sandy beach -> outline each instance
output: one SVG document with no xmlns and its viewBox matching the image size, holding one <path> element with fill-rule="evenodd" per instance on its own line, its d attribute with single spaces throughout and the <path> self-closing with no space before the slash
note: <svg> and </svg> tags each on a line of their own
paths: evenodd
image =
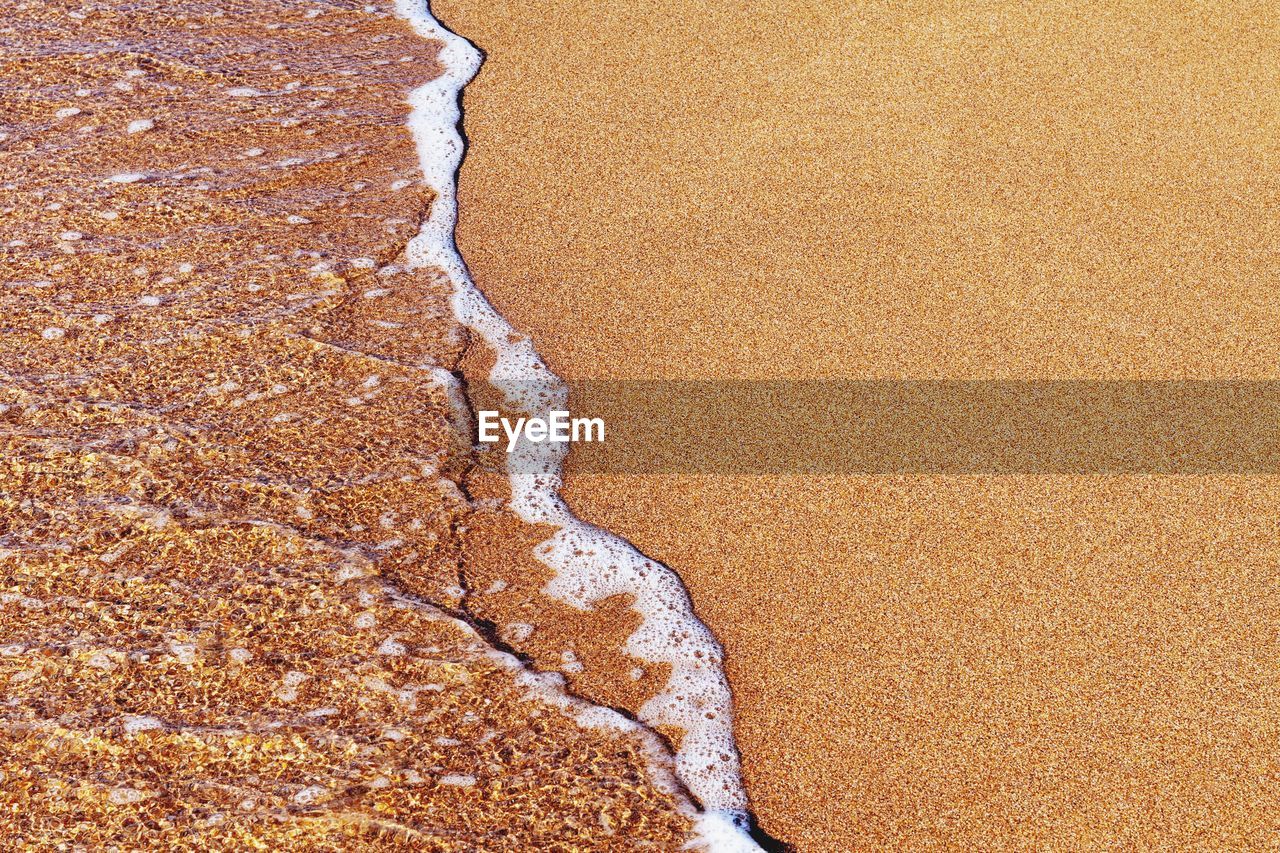
<svg viewBox="0 0 1280 853">
<path fill-rule="evenodd" d="M 1274 9 L 1255 4 L 1124 3 L 803 5 L 679 4 L 447 3 L 435 13 L 487 52 L 486 66 L 465 94 L 470 149 L 460 178 L 460 245 L 482 290 L 563 376 L 571 378 L 1275 378 L 1279 353 L 1276 244 L 1277 104 L 1280 34 Z M 701 615 L 724 643 L 747 789 L 763 829 L 802 851 L 904 848 L 1266 847 L 1275 843 L 1280 716 L 1275 477 L 733 477 L 572 475 L 567 496 L 583 518 L 605 525 L 680 572 Z"/>
<path fill-rule="evenodd" d="M 1231 388 L 1140 399 L 1123 431 L 1077 413 L 1129 391 L 1045 392 L 1016 380 L 1275 379 L 1280 363 L 1277 226 L 1280 18 L 1267 6 L 1094 3 L 697 6 L 443 1 L 432 11 L 486 54 L 464 97 L 469 149 L 455 197 L 457 95 L 482 57 L 411 2 L 208 0 L 186 4 L 18 2 L 0 23 L 0 449 L 0 832 L 17 849 L 751 850 L 748 809 L 765 850 L 1272 848 L 1280 841 L 1280 475 L 1265 465 L 1228 466 L 1259 449 L 1277 458 L 1272 395 Z M 528 438 L 510 451 L 478 440 L 479 413 L 534 414 L 557 403 L 560 386 L 565 376 L 579 406 L 610 402 L 614 442 L 654 420 L 713 424 L 715 464 L 700 469 L 677 435 L 662 464 L 624 474 L 583 451 L 570 457 L 561 490 L 559 451 Z M 793 462 L 891 423 L 892 441 L 797 472 L 759 464 L 785 445 Z M 976 432 L 957 452 L 1013 461 L 1002 474 L 931 448 L 910 471 L 881 464 L 951 431 Z M 946 381 L 922 393 L 815 381 L 1009 380 L 1015 394 Z M 1026 465 L 1080 444 L 1109 462 L 1097 469 Z M 1124 437 L 1157 442 L 1158 475 L 1124 467 Z M 897 410 L 848 430 L 843 407 L 894 399 Z M 1021 423 L 988 416 L 1004 399 L 1047 402 Z M 691 398 L 664 380 L 694 380 L 730 393 Z M 1196 447 L 1237 428 L 1251 434 L 1224 449 Z"/>
<path fill-rule="evenodd" d="M 408 257 L 422 227 L 438 214 L 443 188 L 428 185 L 409 124 L 409 93 L 442 75 L 442 41 L 423 38 L 389 5 L 216 1 L 190 4 L 20 4 L 0 22 L 0 299 L 6 332 L 0 340 L 0 833 L 11 850 L 663 850 L 683 848 L 699 812 L 678 779 L 669 746 L 628 718 L 569 696 L 555 677 L 538 675 L 470 609 L 466 529 L 511 513 L 467 494 L 484 475 L 465 430 L 466 405 L 452 372 L 475 346 L 451 307 L 448 272 Z"/>
</svg>

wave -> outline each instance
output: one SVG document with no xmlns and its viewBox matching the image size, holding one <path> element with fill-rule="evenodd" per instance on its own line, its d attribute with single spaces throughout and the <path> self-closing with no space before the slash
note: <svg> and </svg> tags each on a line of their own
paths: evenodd
<svg viewBox="0 0 1280 853">
<path fill-rule="evenodd" d="M 643 621 L 627 640 L 623 651 L 644 660 L 671 666 L 666 688 L 639 707 L 637 717 L 645 726 L 672 726 L 684 733 L 675 752 L 677 777 L 705 809 L 696 822 L 697 840 L 713 851 L 759 850 L 748 834 L 747 801 L 732 729 L 731 694 L 722 668 L 723 652 L 709 629 L 696 616 L 682 582 L 672 570 L 646 557 L 620 537 L 575 517 L 560 496 L 565 445 L 520 441 L 512 451 L 507 471 L 511 489 L 510 508 L 526 523 L 552 525 L 557 531 L 534 551 L 556 574 L 542 591 L 553 598 L 585 611 L 607 597 L 628 593 Z M 488 379 L 512 410 L 531 417 L 567 405 L 567 389 L 541 359 L 528 336 L 519 334 L 491 305 L 473 281 L 453 236 L 457 219 L 456 178 L 466 149 L 461 134 L 461 92 L 481 68 L 482 55 L 474 45 L 442 26 L 424 0 L 396 0 L 396 11 L 424 38 L 442 43 L 438 59 L 444 72 L 412 91 L 409 125 L 415 140 L 425 183 L 436 195 L 418 233 L 405 250 L 410 268 L 435 268 L 444 272 L 453 288 L 451 304 L 456 319 L 490 346 L 496 358 Z"/>
</svg>

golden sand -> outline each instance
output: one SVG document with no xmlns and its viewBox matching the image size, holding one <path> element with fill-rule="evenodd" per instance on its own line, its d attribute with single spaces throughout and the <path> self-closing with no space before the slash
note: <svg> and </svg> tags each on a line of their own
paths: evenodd
<svg viewBox="0 0 1280 853">
<path fill-rule="evenodd" d="M 433 272 L 407 272 L 402 251 L 430 203 L 405 123 L 407 91 L 437 72 L 435 50 L 385 7 L 222 0 L 179 4 L 19 3 L 0 22 L 0 165 L 4 335 L 0 337 L 0 826 L 7 849 L 574 850 L 679 849 L 688 835 L 691 805 L 670 781 L 670 760 L 651 737 L 578 723 L 581 707 L 550 684 L 538 685 L 480 635 L 490 626 L 470 612 L 469 570 L 499 580 L 502 568 L 467 559 L 469 531 L 506 515 L 467 494 L 468 482 L 485 480 L 434 370 L 454 370 L 471 346 L 448 308 L 449 284 Z"/>
<path fill-rule="evenodd" d="M 465 96 L 470 149 L 461 177 L 461 249 L 493 302 L 567 378 L 638 377 L 1275 377 L 1280 351 L 1275 215 L 1280 25 L 1273 6 L 1246 3 L 814 4 L 457 3 L 436 3 L 437 16 L 488 52 L 486 65 Z M 583 474 L 568 483 L 574 508 L 678 569 L 726 651 L 749 792 L 764 829 L 806 851 L 918 847 L 1269 847 L 1277 842 L 1280 705 L 1275 478 L 1037 477 L 630 478 Z"/>
</svg>

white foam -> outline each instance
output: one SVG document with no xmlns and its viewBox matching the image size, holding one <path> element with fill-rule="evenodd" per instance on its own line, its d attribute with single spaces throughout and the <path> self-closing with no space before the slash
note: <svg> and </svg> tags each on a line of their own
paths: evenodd
<svg viewBox="0 0 1280 853">
<path fill-rule="evenodd" d="M 298 791 L 292 798 L 294 802 L 303 805 L 309 805 L 326 797 L 328 793 L 328 789 L 322 786 L 316 785 L 310 785 Z"/>
<path fill-rule="evenodd" d="M 685 845 L 685 849 L 690 850 L 702 849 L 714 853 L 758 853 L 760 848 L 743 829 L 739 822 L 726 812 L 708 812 L 699 816 L 695 821 L 695 838 Z"/>
<path fill-rule="evenodd" d="M 439 784 L 448 786 L 461 787 L 470 787 L 476 785 L 476 779 L 473 775 L 467 774 L 446 774 L 437 780 Z"/>
<path fill-rule="evenodd" d="M 520 442 L 508 460 L 512 494 L 511 507 L 524 521 L 554 525 L 558 531 L 538 549 L 538 557 L 556 571 L 545 592 L 584 610 L 615 594 L 631 594 L 643 622 L 627 641 L 624 650 L 647 661 L 670 664 L 671 676 L 665 688 L 640 708 L 637 717 L 649 726 L 670 725 L 685 732 L 675 761 L 678 777 L 708 812 L 698 824 L 701 845 L 712 851 L 758 850 L 743 829 L 747 802 L 732 732 L 730 692 L 722 670 L 722 651 L 711 633 L 695 616 L 683 585 L 671 570 L 644 557 L 624 540 L 574 517 L 559 496 L 565 444 Z M 446 273 L 453 286 L 452 305 L 456 318 L 487 342 L 497 355 L 489 382 L 504 394 L 509 408 L 530 416 L 566 406 L 567 390 L 541 360 L 527 336 L 520 335 L 497 313 L 474 284 L 453 240 L 457 209 L 455 179 L 464 151 L 458 128 L 461 117 L 458 95 L 479 69 L 482 55 L 470 43 L 441 26 L 423 0 L 397 0 L 397 12 L 424 38 L 443 43 L 438 59 L 445 72 L 411 93 L 410 128 L 414 135 L 425 182 L 436 194 L 425 223 L 406 249 L 410 268 L 435 267 Z"/>
<path fill-rule="evenodd" d="M 112 788 L 107 797 L 111 803 L 117 805 L 128 805 L 142 801 L 151 797 L 150 793 L 129 787 L 125 786 Z"/>
<path fill-rule="evenodd" d="M 140 715 L 124 715 L 123 722 L 124 731 L 128 734 L 135 734 L 143 731 L 160 730 L 167 728 L 166 724 L 162 721 L 152 716 Z"/>
<path fill-rule="evenodd" d="M 386 638 L 377 649 L 377 653 L 381 655 L 396 657 L 405 655 L 407 651 L 406 647 L 392 636 Z"/>
</svg>

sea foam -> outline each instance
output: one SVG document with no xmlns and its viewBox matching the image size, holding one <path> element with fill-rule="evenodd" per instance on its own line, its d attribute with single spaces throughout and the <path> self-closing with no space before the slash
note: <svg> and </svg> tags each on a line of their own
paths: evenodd
<svg viewBox="0 0 1280 853">
<path fill-rule="evenodd" d="M 708 629 L 697 619 L 681 581 L 671 570 L 646 558 L 624 540 L 574 517 L 559 495 L 566 444 L 519 442 L 508 459 L 512 510 L 527 522 L 553 525 L 557 532 L 536 549 L 537 556 L 556 572 L 544 590 L 549 595 L 584 610 L 613 595 L 630 594 L 643 621 L 626 642 L 625 651 L 643 660 L 670 665 L 671 675 L 663 690 L 640 707 L 637 718 L 647 726 L 669 725 L 684 732 L 675 762 L 679 779 L 707 811 L 697 820 L 695 845 L 714 851 L 759 850 L 745 831 L 747 802 L 732 730 L 730 691 L 722 669 L 722 650 Z M 567 407 L 567 389 L 545 365 L 527 336 L 518 334 L 477 289 L 456 246 L 454 234 L 457 216 L 456 177 L 465 149 L 459 130 L 461 89 L 478 73 L 482 55 L 473 45 L 440 25 L 424 0 L 396 0 L 397 13 L 409 21 L 420 36 L 443 44 L 437 59 L 444 72 L 412 92 L 409 125 L 414 136 L 426 185 L 436 193 L 427 218 L 406 250 L 410 268 L 439 268 L 453 285 L 452 307 L 457 319 L 491 346 L 497 359 L 488 379 L 512 409 L 531 417 Z"/>
</svg>

